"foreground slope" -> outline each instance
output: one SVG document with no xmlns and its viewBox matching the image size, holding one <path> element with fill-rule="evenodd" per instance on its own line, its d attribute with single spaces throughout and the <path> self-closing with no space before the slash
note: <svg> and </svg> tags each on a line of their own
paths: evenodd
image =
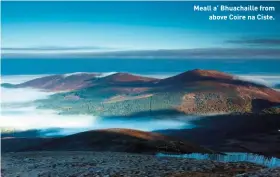
<svg viewBox="0 0 280 177">
<path fill-rule="evenodd" d="M 40 151 L 44 150 L 51 151 L 65 151 L 69 150 L 80 151 L 105 151 L 122 152 L 145 153 L 169 152 L 182 153 L 190 153 L 195 152 L 208 153 L 212 153 L 212 151 L 194 144 L 190 143 L 186 141 L 181 141 L 175 138 L 173 138 L 156 133 L 146 132 L 137 130 L 127 129 L 106 129 L 102 130 L 96 130 L 84 132 L 64 137 L 58 138 L 54 138 L 50 141 L 39 143 L 35 146 L 27 147 L 18 150 L 29 151 Z M 4 143 L 7 147 L 10 144 Z"/>
</svg>

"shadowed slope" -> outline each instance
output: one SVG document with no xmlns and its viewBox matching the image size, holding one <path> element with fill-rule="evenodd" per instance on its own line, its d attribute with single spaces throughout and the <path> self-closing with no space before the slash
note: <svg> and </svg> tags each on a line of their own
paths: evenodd
<svg viewBox="0 0 280 177">
<path fill-rule="evenodd" d="M 246 152 L 269 155 L 273 156 L 280 157 L 280 153 L 279 149 L 280 143 L 280 135 L 279 131 L 280 123 L 280 114 L 266 113 L 261 114 L 227 115 L 206 116 L 196 120 L 192 120 L 191 123 L 198 127 L 191 129 L 183 129 L 177 130 L 173 129 L 156 131 L 161 133 L 165 135 L 168 135 L 188 140 L 212 149 L 217 151 L 228 152 Z"/>
<path fill-rule="evenodd" d="M 122 152 L 145 153 L 151 153 L 153 154 L 159 152 L 189 153 L 195 152 L 206 153 L 212 153 L 212 151 L 204 148 L 197 145 L 166 136 L 160 135 L 160 134 L 141 131 L 128 129 L 106 129 L 102 130 L 96 130 L 84 132 L 60 138 L 54 138 L 51 142 L 43 143 L 38 146 L 24 149 L 24 151 L 35 151 L 39 150 L 58 151 L 72 150 L 77 151 L 107 151 Z"/>
</svg>

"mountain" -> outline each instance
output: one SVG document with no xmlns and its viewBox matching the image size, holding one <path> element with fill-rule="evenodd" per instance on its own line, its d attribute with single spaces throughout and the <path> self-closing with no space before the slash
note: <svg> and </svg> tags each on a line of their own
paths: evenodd
<svg viewBox="0 0 280 177">
<path fill-rule="evenodd" d="M 70 108 L 72 109 L 63 110 L 62 113 L 71 114 L 87 113 L 102 116 L 118 116 L 155 115 L 171 113 L 186 114 L 233 113 L 260 112 L 265 109 L 279 105 L 280 101 L 280 92 L 263 85 L 242 80 L 235 76 L 217 71 L 195 69 L 164 79 L 158 79 L 134 75 L 127 73 L 118 73 L 103 77 L 98 77 L 94 74 L 79 74 L 67 76 L 57 75 L 40 78 L 16 85 L 13 87 L 31 87 L 50 90 L 65 90 L 70 92 L 60 93 L 56 94 L 41 104 L 41 108 Z M 5 84 L 5 86 L 12 87 L 12 85 Z M 82 107 L 80 105 L 88 105 Z"/>
<path fill-rule="evenodd" d="M 173 85 L 182 84 L 186 84 L 190 82 L 207 81 L 219 81 L 228 80 L 232 80 L 234 77 L 228 74 L 212 70 L 205 70 L 196 69 L 188 71 L 162 80 L 158 83 L 165 85 L 163 84 L 175 84 Z"/>
<path fill-rule="evenodd" d="M 207 113 L 211 112 L 215 113 L 220 112 L 257 112 L 265 108 L 269 107 L 274 106 L 280 103 L 280 92 L 274 90 L 270 88 L 263 85 L 241 80 L 234 76 L 216 71 L 203 70 L 195 69 L 197 70 L 188 71 L 184 73 L 165 79 L 161 80 L 158 84 L 171 90 L 184 90 L 189 91 L 182 98 L 182 104 L 178 107 L 180 111 L 187 113 Z"/>
<path fill-rule="evenodd" d="M 17 150 L 26 151 L 69 151 L 73 150 L 78 151 L 104 151 L 121 152 L 144 153 L 150 153 L 154 154 L 158 152 L 190 153 L 194 152 L 207 153 L 214 153 L 210 150 L 191 143 L 156 133 L 146 132 L 137 130 L 129 129 L 104 129 L 102 130 L 94 130 L 80 133 L 64 137 L 58 138 L 54 138 L 51 140 L 42 140 L 41 139 L 42 143 L 37 143 L 36 146 L 26 147 Z M 4 140 L 3 145 L 9 146 L 9 142 Z M 10 140 L 10 145 L 14 142 Z M 4 147 L 4 149 L 9 149 L 6 147 Z"/>
<path fill-rule="evenodd" d="M 117 73 L 104 77 L 100 78 L 97 80 L 95 81 L 102 82 L 107 84 L 114 83 L 137 83 L 135 82 L 143 83 L 148 82 L 157 81 L 158 79 L 148 77 L 144 77 L 130 74 L 126 73 Z"/>
<path fill-rule="evenodd" d="M 127 107 L 137 113 L 142 112 L 150 113 L 150 111 L 158 111 L 170 109 L 187 114 L 229 113 L 259 112 L 266 108 L 272 107 L 280 104 L 280 92 L 274 90 L 263 85 L 242 80 L 232 75 L 216 71 L 195 69 L 165 79 L 157 80 L 148 80 L 149 82 L 138 84 L 132 84 L 132 82 L 128 82 L 124 85 L 120 85 L 112 87 L 116 91 L 114 95 L 105 101 L 110 103 L 114 102 L 116 107 L 122 106 L 122 110 Z M 118 103 L 116 103 L 116 96 L 120 95 L 123 97 L 117 97 Z M 131 106 L 133 104 L 137 105 L 137 109 Z M 128 88 L 131 89 L 126 92 L 122 91 Z M 133 112 L 129 112 L 129 114 L 133 114 Z M 132 90 L 139 90 L 135 92 Z"/>
<path fill-rule="evenodd" d="M 63 91 L 78 90 L 83 88 L 87 88 L 95 86 L 99 86 L 106 87 L 110 85 L 126 85 L 130 86 L 141 85 L 155 81 L 159 80 L 158 79 L 146 77 L 138 76 L 126 73 L 117 73 L 104 77 L 100 77 L 100 74 L 90 73 L 72 73 L 74 74 L 52 75 L 34 79 L 23 83 L 17 84 L 13 84 L 5 83 L 1 84 L 2 87 L 11 88 L 25 88 L 27 87 L 39 89 L 43 89 L 47 91 Z"/>
<path fill-rule="evenodd" d="M 50 91 L 61 91 L 74 90 L 83 88 L 91 86 L 92 84 L 90 80 L 100 75 L 93 73 L 73 73 L 75 74 L 56 75 L 52 75 L 34 79 L 23 83 L 12 85 L 14 84 L 11 84 L 5 83 L 1 85 L 2 87 L 11 88 L 24 88 L 28 87 Z"/>
</svg>

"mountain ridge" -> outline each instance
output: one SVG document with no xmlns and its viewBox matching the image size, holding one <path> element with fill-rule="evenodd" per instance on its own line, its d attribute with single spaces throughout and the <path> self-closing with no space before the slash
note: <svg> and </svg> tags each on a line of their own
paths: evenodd
<svg viewBox="0 0 280 177">
<path fill-rule="evenodd" d="M 17 87 L 26 86 L 35 87 L 39 85 L 40 87 L 53 89 L 57 91 L 61 88 L 69 90 L 63 94 L 54 94 L 58 96 L 53 99 L 69 99 L 69 103 L 65 103 L 65 107 L 77 107 L 77 111 L 82 111 L 74 103 L 70 103 L 71 100 L 88 100 L 97 99 L 97 102 L 93 103 L 85 112 L 90 112 L 94 111 L 94 114 L 107 114 L 124 116 L 140 112 L 147 112 L 165 110 L 167 109 L 174 110 L 187 114 L 227 113 L 261 112 L 262 110 L 280 104 L 280 92 L 277 91 L 264 85 L 242 80 L 232 75 L 214 70 L 208 70 L 194 69 L 174 76 L 163 79 L 159 79 L 139 76 L 127 73 L 117 73 L 103 77 L 81 74 L 78 76 L 74 75 L 66 77 L 61 81 L 67 81 L 69 85 L 58 82 L 49 85 L 49 77 L 45 77 L 33 80 L 17 85 Z M 61 105 L 56 106 L 61 108 Z"/>
</svg>

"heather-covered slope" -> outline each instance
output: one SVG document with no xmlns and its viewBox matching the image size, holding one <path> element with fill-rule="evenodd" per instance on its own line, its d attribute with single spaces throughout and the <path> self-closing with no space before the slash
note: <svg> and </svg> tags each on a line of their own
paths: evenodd
<svg viewBox="0 0 280 177">
<path fill-rule="evenodd" d="M 255 112 L 274 105 L 280 102 L 280 93 L 272 89 L 262 85 L 241 80 L 231 75 L 216 71 L 195 69 L 197 70 L 188 71 L 178 75 L 159 81 L 158 85 L 167 90 L 176 92 L 181 91 L 185 91 L 185 93 L 181 99 L 181 104 L 177 106 L 178 110 L 188 114 L 207 113 L 217 113 L 240 112 Z"/>
</svg>

